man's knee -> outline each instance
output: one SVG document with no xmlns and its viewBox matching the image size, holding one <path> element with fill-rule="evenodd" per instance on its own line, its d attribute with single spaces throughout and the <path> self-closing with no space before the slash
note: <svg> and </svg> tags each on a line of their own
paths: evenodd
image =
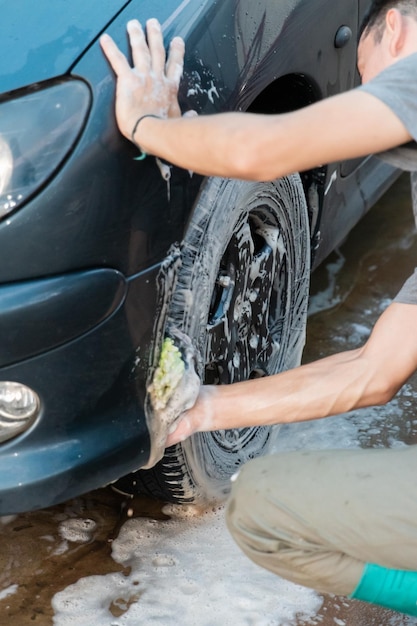
<svg viewBox="0 0 417 626">
<path fill-rule="evenodd" d="M 325 592 L 348 594 L 354 589 L 361 575 L 363 564 L 345 555 L 334 546 L 328 545 L 317 528 L 312 525 L 309 513 L 310 507 L 303 504 L 303 491 L 300 487 L 300 480 L 285 481 L 285 469 L 293 459 L 284 455 L 280 457 L 263 457 L 250 462 L 242 468 L 233 486 L 226 512 L 226 520 L 229 530 L 237 544 L 248 557 L 257 564 L 292 582 L 313 588 Z"/>
<path fill-rule="evenodd" d="M 280 540 L 271 531 L 267 513 L 268 503 L 268 487 L 266 483 L 268 472 L 266 458 L 261 458 L 249 462 L 241 469 L 237 478 L 234 482 L 226 511 L 226 522 L 230 532 L 235 540 L 245 553 L 253 559 L 259 561 L 263 553 L 278 552 Z M 280 526 L 280 520 L 279 509 L 274 512 L 274 527 Z"/>
<path fill-rule="evenodd" d="M 259 482 L 257 479 L 262 470 L 258 467 L 260 459 L 256 459 L 249 462 L 243 466 L 233 480 L 231 492 L 226 511 L 226 519 L 233 525 L 236 521 L 242 517 L 246 518 L 247 515 L 251 516 L 251 506 L 248 505 L 250 501 L 257 510 L 259 505 L 258 499 L 263 499 L 263 492 L 260 488 Z"/>
</svg>

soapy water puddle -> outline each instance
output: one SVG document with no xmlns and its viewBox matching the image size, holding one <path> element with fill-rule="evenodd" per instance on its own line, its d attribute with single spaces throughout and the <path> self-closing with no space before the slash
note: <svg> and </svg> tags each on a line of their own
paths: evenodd
<svg viewBox="0 0 417 626">
<path fill-rule="evenodd" d="M 153 624 L 164 626 L 217 626 L 230 623 L 239 626 L 392 626 L 417 625 L 416 619 L 333 596 L 324 597 L 308 589 L 291 584 L 255 566 L 242 555 L 225 529 L 222 506 L 204 511 L 191 507 L 176 508 L 147 498 L 125 499 L 110 490 L 103 489 L 47 510 L 0 519 L 0 625 L 21 626 L 139 626 Z M 307 344 L 303 360 L 308 361 L 336 351 L 357 347 L 366 339 L 375 320 L 395 295 L 406 277 L 412 273 L 417 252 L 417 239 L 414 235 L 407 178 L 403 177 L 352 233 L 347 241 L 313 277 Z M 415 375 L 388 406 L 362 410 L 328 419 L 281 427 L 276 450 L 307 448 L 402 446 L 417 442 L 417 417 L 413 409 L 417 401 L 417 379 Z"/>
</svg>

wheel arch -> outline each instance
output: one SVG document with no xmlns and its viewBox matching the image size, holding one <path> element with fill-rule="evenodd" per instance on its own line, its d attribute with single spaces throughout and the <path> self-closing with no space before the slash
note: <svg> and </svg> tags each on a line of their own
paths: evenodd
<svg viewBox="0 0 417 626">
<path fill-rule="evenodd" d="M 281 76 L 273 80 L 256 96 L 248 107 L 248 111 L 259 113 L 276 114 L 296 110 L 313 103 L 321 99 L 320 91 L 314 80 L 306 75 L 298 73 L 289 73 Z"/>
</svg>

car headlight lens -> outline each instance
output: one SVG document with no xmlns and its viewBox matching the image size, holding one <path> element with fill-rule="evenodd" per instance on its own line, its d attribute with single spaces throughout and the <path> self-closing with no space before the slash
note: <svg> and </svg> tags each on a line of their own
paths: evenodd
<svg viewBox="0 0 417 626">
<path fill-rule="evenodd" d="M 43 88 L 0 103 L 0 219 L 18 207 L 52 175 L 62 162 L 75 142 L 85 121 L 90 103 L 90 93 L 86 84 L 80 81 L 71 80 Z"/>
<path fill-rule="evenodd" d="M 9 381 L 0 381 L 0 442 L 6 441 L 28 429 L 34 421 L 38 415 L 40 410 L 40 400 L 36 393 L 28 387 L 20 383 Z"/>
</svg>

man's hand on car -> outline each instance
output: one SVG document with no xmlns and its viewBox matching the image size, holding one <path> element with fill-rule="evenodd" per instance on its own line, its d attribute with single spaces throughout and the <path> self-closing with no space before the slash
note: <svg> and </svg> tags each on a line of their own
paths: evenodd
<svg viewBox="0 0 417 626">
<path fill-rule="evenodd" d="M 179 37 L 172 38 L 167 56 L 164 47 L 161 27 L 157 19 L 149 19 L 146 25 L 146 37 L 141 25 L 137 20 L 130 21 L 127 26 L 133 61 L 133 68 L 110 36 L 106 34 L 102 35 L 100 42 L 104 53 L 115 73 L 117 78 L 116 99 L 116 117 L 119 128 L 123 135 L 132 140 L 132 132 L 138 119 L 147 115 L 154 115 L 163 118 L 181 116 L 177 95 L 183 69 L 184 52 L 185 48 L 183 40 Z"/>
</svg>

